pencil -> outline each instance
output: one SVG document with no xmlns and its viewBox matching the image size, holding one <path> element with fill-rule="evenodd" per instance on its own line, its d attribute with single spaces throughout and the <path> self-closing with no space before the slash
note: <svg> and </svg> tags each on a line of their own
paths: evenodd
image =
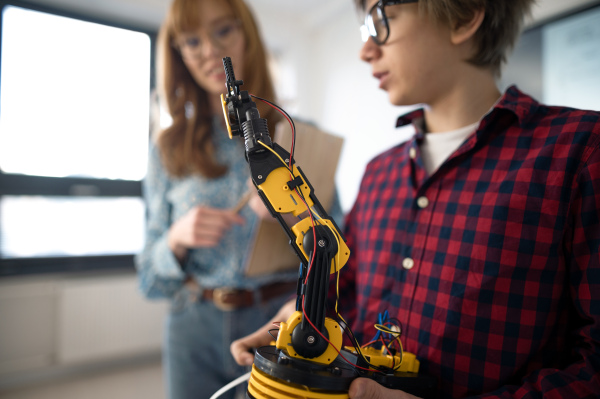
<svg viewBox="0 0 600 399">
<path fill-rule="evenodd" d="M 249 191 L 245 192 L 236 205 L 232 209 L 233 212 L 236 213 L 240 211 L 246 204 L 250 198 L 251 195 L 253 190 L 247 190 Z"/>
</svg>

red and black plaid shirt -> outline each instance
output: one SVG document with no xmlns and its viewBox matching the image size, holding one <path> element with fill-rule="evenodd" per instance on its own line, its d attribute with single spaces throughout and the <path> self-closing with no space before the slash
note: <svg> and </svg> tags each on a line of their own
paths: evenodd
<svg viewBox="0 0 600 399">
<path fill-rule="evenodd" d="M 424 169 L 418 146 L 424 135 L 419 130 L 413 139 L 391 149 L 372 160 L 366 169 L 357 200 L 346 220 L 346 238 L 353 255 L 341 273 L 340 310 L 362 343 L 374 336 L 378 314 L 386 310 L 401 322 L 404 349 L 417 355 L 421 362 L 421 372 L 438 377 L 441 397 L 460 397 L 485 393 L 501 397 L 600 397 L 600 113 L 544 106 L 512 87 L 483 119 L 478 128 L 430 177 Z M 422 109 L 399 118 L 399 127 L 423 117 Z"/>
</svg>

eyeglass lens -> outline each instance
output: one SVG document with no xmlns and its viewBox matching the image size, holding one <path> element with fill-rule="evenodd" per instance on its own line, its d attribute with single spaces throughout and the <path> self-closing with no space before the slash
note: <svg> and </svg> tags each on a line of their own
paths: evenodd
<svg viewBox="0 0 600 399">
<path fill-rule="evenodd" d="M 387 40 L 390 32 L 387 16 L 385 12 L 385 6 L 413 3 L 417 3 L 419 0 L 390 0 L 388 1 L 379 1 L 371 7 L 365 18 L 365 22 L 363 26 L 361 26 L 361 33 L 363 41 L 366 42 L 371 36 L 378 45 L 384 44 Z"/>
<path fill-rule="evenodd" d="M 201 56 L 205 38 L 208 38 L 211 44 L 219 49 L 226 49 L 230 47 L 235 43 L 239 36 L 239 21 L 235 20 L 228 21 L 224 21 L 214 27 L 204 38 L 199 32 L 188 34 L 184 34 L 176 41 L 183 57 L 189 58 L 193 58 Z"/>
<path fill-rule="evenodd" d="M 365 22 L 364 27 L 361 27 L 362 37 L 363 41 L 368 40 L 369 36 L 372 37 L 377 44 L 382 44 L 387 38 L 389 30 L 388 31 L 387 19 L 383 7 L 380 3 L 376 3 L 369 11 L 365 18 Z"/>
</svg>

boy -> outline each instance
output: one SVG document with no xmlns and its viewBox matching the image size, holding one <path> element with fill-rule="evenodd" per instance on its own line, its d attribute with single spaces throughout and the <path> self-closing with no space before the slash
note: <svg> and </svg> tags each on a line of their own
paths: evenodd
<svg viewBox="0 0 600 399">
<path fill-rule="evenodd" d="M 489 397 L 600 397 L 600 113 L 541 105 L 514 87 L 500 94 L 495 82 L 506 54 L 516 39 L 524 16 L 529 10 L 533 0 L 427 0 L 383 1 L 365 0 L 357 3 L 367 14 L 361 58 L 371 65 L 373 74 L 393 105 L 425 104 L 424 108 L 400 117 L 397 125 L 414 124 L 417 132 L 412 139 L 377 156 L 367 167 L 356 202 L 346 219 L 345 235 L 353 255 L 340 276 L 340 310 L 361 343 L 373 336 L 378 313 L 386 311 L 401 322 L 404 349 L 417 355 L 421 363 L 420 372 L 438 377 L 440 397 L 484 396 Z M 409 398 L 405 392 L 388 390 L 370 380 L 356 379 L 349 390 L 350 398 Z M 252 360 L 241 352 L 265 340 L 259 332 L 232 344 L 232 352 L 238 363 Z"/>
</svg>

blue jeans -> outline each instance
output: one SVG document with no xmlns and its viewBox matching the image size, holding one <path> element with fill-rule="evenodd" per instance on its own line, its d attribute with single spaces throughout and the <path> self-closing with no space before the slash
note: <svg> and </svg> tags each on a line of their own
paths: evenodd
<svg viewBox="0 0 600 399">
<path fill-rule="evenodd" d="M 290 297 L 288 294 L 275 298 L 264 304 L 228 311 L 221 311 L 210 301 L 198 300 L 184 287 L 173 301 L 170 313 L 166 321 L 163 351 L 163 363 L 168 399 L 207 399 L 220 388 L 251 369 L 237 365 L 230 353 L 231 342 L 255 331 L 267 323 Z M 232 399 L 246 391 L 247 384 L 241 384 L 237 389 L 232 389 L 218 398 Z"/>
</svg>

